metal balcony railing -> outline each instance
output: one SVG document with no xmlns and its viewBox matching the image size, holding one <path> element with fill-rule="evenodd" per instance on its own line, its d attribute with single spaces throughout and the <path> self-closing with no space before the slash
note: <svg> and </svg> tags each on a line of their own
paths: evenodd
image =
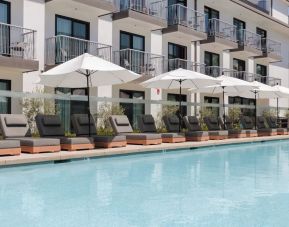
<svg viewBox="0 0 289 227">
<path fill-rule="evenodd" d="M 278 56 L 281 56 L 281 43 L 267 38 L 262 38 L 262 51 L 265 53 L 270 53 L 274 54 Z"/>
<path fill-rule="evenodd" d="M 24 59 L 31 60 L 35 59 L 35 41 L 36 31 L 31 29 L 29 29 L 18 26 L 2 23 L 0 23 L 0 55 L 10 57 L 15 57 Z"/>
<path fill-rule="evenodd" d="M 191 29 L 202 32 L 205 32 L 205 15 L 199 12 L 179 4 L 176 4 L 168 6 L 168 25 L 180 25 L 191 28 Z"/>
<path fill-rule="evenodd" d="M 235 42 L 237 42 L 237 30 L 236 26 L 233 25 L 215 18 L 214 19 L 210 19 L 208 22 L 207 29 L 208 35 L 212 37 L 216 37 L 226 39 Z"/>
<path fill-rule="evenodd" d="M 145 14 L 163 19 L 164 21 L 166 18 L 166 13 L 167 1 L 161 0 L 114 0 L 114 4 L 117 10 L 117 11 L 121 11 L 132 10 Z"/>
<path fill-rule="evenodd" d="M 224 68 L 217 66 L 206 66 L 205 69 L 205 74 L 213 77 L 218 77 L 222 75 L 231 76 L 235 71 L 235 70 Z"/>
<path fill-rule="evenodd" d="M 241 0 L 244 2 L 266 13 L 270 14 L 271 10 L 271 0 Z"/>
<path fill-rule="evenodd" d="M 268 85 L 271 86 L 277 85 L 277 84 L 281 85 L 281 79 L 273 77 L 267 76 L 263 76 L 259 74 L 251 73 L 244 71 L 235 71 L 230 75 L 236 78 L 244 80 L 250 82 L 257 81 Z"/>
<path fill-rule="evenodd" d="M 150 53 L 142 51 L 131 49 L 121 49 L 123 50 L 115 51 L 113 53 L 113 59 L 114 63 L 134 72 L 145 76 L 152 76 L 152 77 L 160 74 L 163 73 L 164 69 L 164 56 Z"/>
<path fill-rule="evenodd" d="M 205 64 L 200 63 L 196 62 L 189 61 L 184 59 L 177 58 L 175 59 L 168 59 L 166 60 L 166 64 L 165 71 L 170 71 L 175 70 L 181 68 L 197 72 L 204 73 L 205 71 Z"/>
<path fill-rule="evenodd" d="M 88 53 L 102 58 L 106 60 L 111 61 L 111 46 L 99 43 L 92 41 L 76 38 L 63 35 L 57 35 L 46 40 L 46 65 L 53 65 L 62 63 L 72 59 L 85 53 Z"/>
<path fill-rule="evenodd" d="M 257 74 L 256 75 L 255 80 L 268 85 L 270 86 L 281 85 L 281 79 L 273 77 L 268 76 L 264 76 Z"/>
<path fill-rule="evenodd" d="M 242 29 L 237 31 L 237 40 L 238 40 L 240 45 L 248 46 L 252 48 L 254 48 L 260 50 L 262 49 L 262 41 L 261 35 L 254 33 L 245 29 Z"/>
</svg>

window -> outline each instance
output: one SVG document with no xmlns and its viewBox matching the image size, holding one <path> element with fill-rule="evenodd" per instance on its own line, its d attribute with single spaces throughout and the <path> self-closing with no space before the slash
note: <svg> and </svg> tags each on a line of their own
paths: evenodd
<svg viewBox="0 0 289 227">
<path fill-rule="evenodd" d="M 219 102 L 220 102 L 218 97 L 214 97 L 206 96 L 204 97 L 204 101 L 205 103 L 214 104 L 219 104 Z M 207 109 L 211 110 L 214 116 L 219 116 L 219 107 L 216 107 L 213 106 L 209 107 L 204 107 Z"/>
<path fill-rule="evenodd" d="M 139 128 L 138 126 L 137 117 L 145 113 L 145 104 L 141 103 L 120 103 L 120 104 L 124 109 L 124 113 L 128 118 L 130 122 L 134 129 L 138 129 Z M 139 99 L 143 100 L 145 97 L 145 93 L 141 91 L 127 90 L 120 90 L 119 95 L 120 98 L 131 99 Z"/>
<path fill-rule="evenodd" d="M 242 105 L 255 106 L 255 100 L 253 99 L 245 98 L 237 96 L 233 97 L 229 97 L 229 104 L 234 105 L 232 104 Z M 241 108 L 241 111 L 242 115 L 247 116 L 252 116 L 252 118 L 255 114 L 255 109 L 253 108 Z"/>
<path fill-rule="evenodd" d="M 216 77 L 220 76 L 222 72 L 220 70 L 220 58 L 219 54 L 209 52 L 205 51 L 204 60 L 204 62 L 206 66 L 206 74 L 211 76 Z"/>
<path fill-rule="evenodd" d="M 169 93 L 167 96 L 167 100 L 170 101 L 179 102 L 180 98 L 180 95 L 179 94 L 175 94 Z M 182 114 L 182 116 L 186 116 L 187 114 L 187 106 L 183 106 L 183 104 L 181 108 Z M 183 102 L 187 102 L 187 95 L 181 95 L 181 101 Z"/>
<path fill-rule="evenodd" d="M 266 51 L 267 47 L 267 38 L 266 40 L 267 36 L 267 31 L 263 29 L 257 27 L 256 29 L 256 33 L 260 35 L 262 39 L 261 42 L 261 47 L 264 52 Z"/>
<path fill-rule="evenodd" d="M 56 35 L 63 35 L 76 38 L 82 39 L 89 40 L 89 23 L 72 18 L 56 15 Z"/>
<path fill-rule="evenodd" d="M 208 32 L 210 28 L 209 25 L 209 20 L 212 19 L 219 19 L 219 11 L 213 9 L 206 6 L 205 6 L 204 10 L 205 16 L 205 23 L 206 31 Z"/>
<path fill-rule="evenodd" d="M 10 24 L 10 2 L 0 0 L 0 22 L 3 23 Z"/>
<path fill-rule="evenodd" d="M 260 75 L 262 76 L 260 82 L 267 84 L 268 81 L 266 80 L 268 79 L 267 76 L 267 66 L 258 64 L 256 66 L 256 74 Z"/>
<path fill-rule="evenodd" d="M 233 70 L 235 70 L 239 72 L 236 74 L 238 79 L 246 80 L 247 79 L 246 77 L 247 73 L 245 72 L 246 70 L 246 62 L 243 60 L 238 59 L 234 58 L 233 61 Z"/>
<path fill-rule="evenodd" d="M 7 26 L 1 26 L 0 29 L 0 55 L 10 55 L 10 28 Z M 10 3 L 5 1 L 0 0 L 0 23 L 10 24 Z"/>
<path fill-rule="evenodd" d="M 187 47 L 185 46 L 180 45 L 172 43 L 168 43 L 168 59 L 182 59 L 186 60 L 187 58 Z M 183 68 L 186 69 L 187 67 L 187 63 L 186 61 L 178 60 L 172 61 L 174 60 L 170 60 L 169 63 L 168 68 L 169 66 L 169 71 L 174 70 L 179 68 Z"/>
<path fill-rule="evenodd" d="M 0 114 L 10 114 L 11 112 L 11 98 L 9 97 L 0 97 Z M 11 81 L 9 80 L 1 80 L 0 78 L 0 90 L 5 91 L 11 91 Z"/>
<path fill-rule="evenodd" d="M 245 22 L 235 18 L 233 19 L 233 23 L 236 27 L 237 31 L 237 40 L 242 43 L 244 42 L 244 34 L 243 30 L 246 29 L 246 24 Z"/>
<path fill-rule="evenodd" d="M 142 36 L 122 31 L 120 33 L 120 51 L 120 63 L 121 66 L 140 74 L 142 74 L 144 69 L 145 61 L 145 52 L 144 54 L 145 46 L 145 40 L 144 36 Z"/>
</svg>

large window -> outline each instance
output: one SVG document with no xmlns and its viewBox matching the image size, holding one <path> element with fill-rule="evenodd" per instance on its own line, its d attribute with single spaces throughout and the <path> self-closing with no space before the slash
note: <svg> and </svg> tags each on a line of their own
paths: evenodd
<svg viewBox="0 0 289 227">
<path fill-rule="evenodd" d="M 81 101 L 73 101 L 61 100 L 57 100 L 55 101 L 56 109 L 59 113 L 64 124 L 66 132 L 67 131 L 71 131 L 71 118 L 70 118 L 72 114 L 86 114 L 87 112 L 87 102 Z M 87 89 L 83 88 L 72 88 L 74 89 L 68 88 L 56 88 L 55 91 L 56 94 L 60 94 L 79 95 L 87 95 Z"/>
<path fill-rule="evenodd" d="M 267 82 L 267 66 L 258 64 L 256 66 L 256 74 L 263 76 L 261 77 L 261 81 L 260 82 L 267 84 L 268 80 Z"/>
<path fill-rule="evenodd" d="M 128 118 L 130 122 L 134 129 L 138 129 L 139 128 L 138 126 L 137 119 L 138 115 L 141 115 L 145 113 L 145 105 L 142 103 L 120 103 L 120 105 L 124 108 L 125 114 Z M 120 90 L 119 96 L 120 98 L 131 99 L 139 99 L 143 100 L 145 97 L 145 93 L 141 91 L 125 90 Z"/>
<path fill-rule="evenodd" d="M 209 20 L 212 19 L 219 19 L 219 11 L 213 9 L 209 7 L 205 6 L 204 10 L 205 16 L 205 23 L 206 31 L 208 32 L 210 28 L 209 25 Z M 215 29 L 217 29 L 216 27 Z"/>
<path fill-rule="evenodd" d="M 211 76 L 216 77 L 221 76 L 220 65 L 220 55 L 215 53 L 208 52 L 206 51 L 204 55 L 204 62 L 206 66 L 206 74 Z"/>
<path fill-rule="evenodd" d="M 179 102 L 180 100 L 180 96 L 179 94 L 175 94 L 169 93 L 167 96 L 167 100 L 170 101 Z M 181 112 L 182 116 L 186 116 L 187 114 L 187 106 L 182 105 L 181 109 L 182 113 Z M 181 95 L 181 101 L 183 102 L 187 102 L 187 95 Z"/>
<path fill-rule="evenodd" d="M 232 104 L 243 105 L 252 106 L 252 108 L 241 108 L 241 111 L 242 115 L 247 116 L 251 116 L 252 118 L 255 114 L 255 109 L 253 108 L 255 105 L 255 100 L 253 99 L 245 98 L 237 96 L 233 97 L 229 97 L 229 104 L 234 105 Z"/>
<path fill-rule="evenodd" d="M 250 78 L 246 78 L 246 74 L 247 75 L 245 71 L 246 71 L 246 62 L 243 60 L 238 59 L 234 58 L 233 61 L 233 69 L 239 72 L 237 75 L 237 78 L 239 79 L 246 80 Z"/>
<path fill-rule="evenodd" d="M 121 66 L 140 74 L 143 72 L 145 64 L 145 52 L 144 54 L 145 46 L 145 40 L 144 36 L 142 36 L 122 31 L 120 33 L 120 60 L 120 64 Z"/>
<path fill-rule="evenodd" d="M 7 26 L 0 26 L 0 55 L 9 55 L 10 53 L 10 28 Z M 10 4 L 9 2 L 0 0 L 0 23 L 10 24 Z"/>
<path fill-rule="evenodd" d="M 0 114 L 10 114 L 11 112 L 11 98 L 9 97 L 1 97 L 0 95 Z M 5 91 L 11 91 L 11 81 L 9 80 L 1 80 L 0 78 L 0 90 Z"/>
<path fill-rule="evenodd" d="M 187 58 L 187 47 L 185 46 L 180 45 L 172 43 L 168 43 L 168 57 L 169 61 L 168 65 L 169 71 L 174 70 L 179 68 L 183 68 L 186 69 L 187 67 L 187 62 L 185 61 Z M 181 59 L 179 60 L 170 60 L 172 59 Z M 184 61 L 181 60 L 183 59 Z"/>
<path fill-rule="evenodd" d="M 256 29 L 256 33 L 260 35 L 262 39 L 261 42 L 261 46 L 263 51 L 265 52 L 267 48 L 267 38 L 266 40 L 267 36 L 267 31 L 263 29 L 257 27 Z"/>
<path fill-rule="evenodd" d="M 10 2 L 0 0 L 0 23 L 3 23 L 10 24 Z"/>
</svg>

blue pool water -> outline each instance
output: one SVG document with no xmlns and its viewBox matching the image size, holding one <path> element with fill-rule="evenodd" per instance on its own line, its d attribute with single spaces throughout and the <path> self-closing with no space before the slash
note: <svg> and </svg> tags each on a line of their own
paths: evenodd
<svg viewBox="0 0 289 227">
<path fill-rule="evenodd" d="M 289 220 L 289 141 L 283 141 L 218 147 L 150 154 L 125 156 L 87 160 L 58 164 L 47 164 L 0 169 L 0 227 L 7 227 L 19 226 L 23 227 L 46 226 L 51 227 L 58 226 L 62 227 L 119 226 L 244 226 L 288 226 Z"/>
</svg>

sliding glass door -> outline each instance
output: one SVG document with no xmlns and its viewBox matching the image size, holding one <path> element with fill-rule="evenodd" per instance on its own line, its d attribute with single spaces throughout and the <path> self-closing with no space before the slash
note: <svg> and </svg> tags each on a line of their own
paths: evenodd
<svg viewBox="0 0 289 227">
<path fill-rule="evenodd" d="M 10 24 L 10 2 L 0 0 L 0 42 L 0 55 L 5 55 L 9 56 L 10 54 L 10 27 L 4 24 Z"/>
<path fill-rule="evenodd" d="M 169 43 L 168 46 L 168 60 L 169 58 L 168 67 L 169 71 L 171 71 L 180 68 L 187 69 L 187 60 L 186 62 L 187 56 L 187 47 L 185 46 L 180 45 L 172 43 Z M 177 60 L 172 60 L 175 59 Z"/>
<path fill-rule="evenodd" d="M 10 114 L 11 112 L 11 98 L 9 97 L 1 97 L 0 95 L 0 114 Z M 9 80 L 1 80 L 0 78 L 0 91 L 11 91 L 11 81 Z"/>
</svg>

